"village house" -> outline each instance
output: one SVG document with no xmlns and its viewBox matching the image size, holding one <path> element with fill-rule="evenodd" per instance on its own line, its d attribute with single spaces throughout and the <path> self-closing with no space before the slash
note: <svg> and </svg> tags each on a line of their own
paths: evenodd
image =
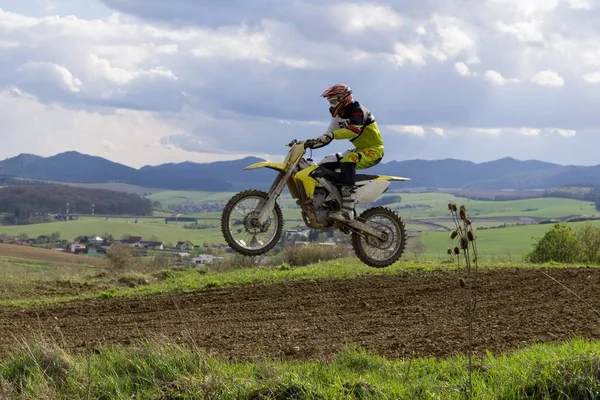
<svg viewBox="0 0 600 400">
<path fill-rule="evenodd" d="M 129 238 L 121 240 L 120 243 L 134 245 L 140 242 L 142 242 L 142 237 L 140 236 L 129 236 Z"/>
<path fill-rule="evenodd" d="M 154 241 L 141 241 L 137 243 L 134 245 L 145 249 L 156 250 L 164 250 L 164 246 L 162 242 Z"/>
<path fill-rule="evenodd" d="M 193 250 L 194 248 L 194 244 L 188 241 L 178 241 L 175 247 L 179 250 L 188 250 L 186 251 Z"/>
</svg>

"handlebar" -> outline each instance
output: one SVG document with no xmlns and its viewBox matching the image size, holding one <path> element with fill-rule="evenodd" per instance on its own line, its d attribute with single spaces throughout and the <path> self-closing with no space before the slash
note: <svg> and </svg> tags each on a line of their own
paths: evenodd
<svg viewBox="0 0 600 400">
<path fill-rule="evenodd" d="M 302 141 L 300 140 L 295 139 L 286 145 L 287 147 L 291 147 L 298 144 L 303 143 L 305 149 L 308 148 L 312 148 L 310 147 L 318 142 L 318 141 L 314 139 L 310 139 Z"/>
</svg>

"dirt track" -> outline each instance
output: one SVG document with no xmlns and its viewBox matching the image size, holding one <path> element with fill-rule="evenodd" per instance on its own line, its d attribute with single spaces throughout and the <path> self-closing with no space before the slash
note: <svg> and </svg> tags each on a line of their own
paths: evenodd
<svg viewBox="0 0 600 400">
<path fill-rule="evenodd" d="M 263 286 L 250 286 L 179 295 L 156 296 L 139 299 L 111 299 L 80 302 L 44 309 L 0 309 L 0 353 L 8 350 L 15 344 L 12 335 L 21 339 L 38 332 L 54 337 L 62 345 L 77 350 L 102 344 L 130 344 L 153 335 L 166 335 L 171 341 L 187 341 L 191 338 L 210 353 L 242 359 L 266 356 L 281 358 L 331 357 L 346 344 L 354 344 L 388 357 L 445 356 L 464 351 L 467 334 L 464 307 L 468 290 L 460 287 L 458 280 L 462 275 L 438 274 L 417 276 L 367 277 L 344 281 L 315 281 Z M 574 295 L 538 270 L 480 270 L 475 328 L 475 344 L 478 352 L 488 349 L 495 353 L 542 341 L 563 340 L 577 335 L 600 340 L 600 316 Z M 576 293 L 594 308 L 600 310 L 600 269 L 582 268 L 575 269 L 552 269 L 544 270 Z"/>
</svg>

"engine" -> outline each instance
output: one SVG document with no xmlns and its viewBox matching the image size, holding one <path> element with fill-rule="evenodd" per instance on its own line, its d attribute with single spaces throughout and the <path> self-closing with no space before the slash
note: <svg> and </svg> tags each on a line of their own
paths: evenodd
<svg viewBox="0 0 600 400">
<path fill-rule="evenodd" d="M 327 223 L 327 217 L 330 212 L 334 209 L 334 201 L 329 199 L 329 192 L 322 187 L 317 187 L 314 192 L 312 199 L 312 205 L 311 207 L 314 214 L 318 223 L 325 224 Z"/>
</svg>

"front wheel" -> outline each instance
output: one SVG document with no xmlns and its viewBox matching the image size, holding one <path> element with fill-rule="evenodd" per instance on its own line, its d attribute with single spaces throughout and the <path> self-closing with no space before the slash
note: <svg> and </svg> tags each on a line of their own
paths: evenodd
<svg viewBox="0 0 600 400">
<path fill-rule="evenodd" d="M 406 246 L 406 239 L 405 226 L 400 216 L 393 210 L 386 207 L 376 207 L 365 210 L 358 218 L 359 220 L 375 229 L 375 230 L 384 234 L 384 241 L 369 235 L 364 236 L 357 232 L 352 232 L 352 246 L 358 258 L 368 266 L 378 268 L 384 268 L 396 262 L 402 255 Z"/>
<path fill-rule="evenodd" d="M 264 254 L 273 248 L 277 243 L 282 235 L 283 223 L 283 217 L 279 205 L 275 203 L 273 211 L 264 224 L 259 224 L 258 217 L 262 206 L 267 202 L 268 193 L 258 190 L 246 190 L 237 194 L 229 200 L 224 209 L 221 219 L 221 230 L 228 245 L 234 250 L 242 255 L 253 256 Z"/>
</svg>

